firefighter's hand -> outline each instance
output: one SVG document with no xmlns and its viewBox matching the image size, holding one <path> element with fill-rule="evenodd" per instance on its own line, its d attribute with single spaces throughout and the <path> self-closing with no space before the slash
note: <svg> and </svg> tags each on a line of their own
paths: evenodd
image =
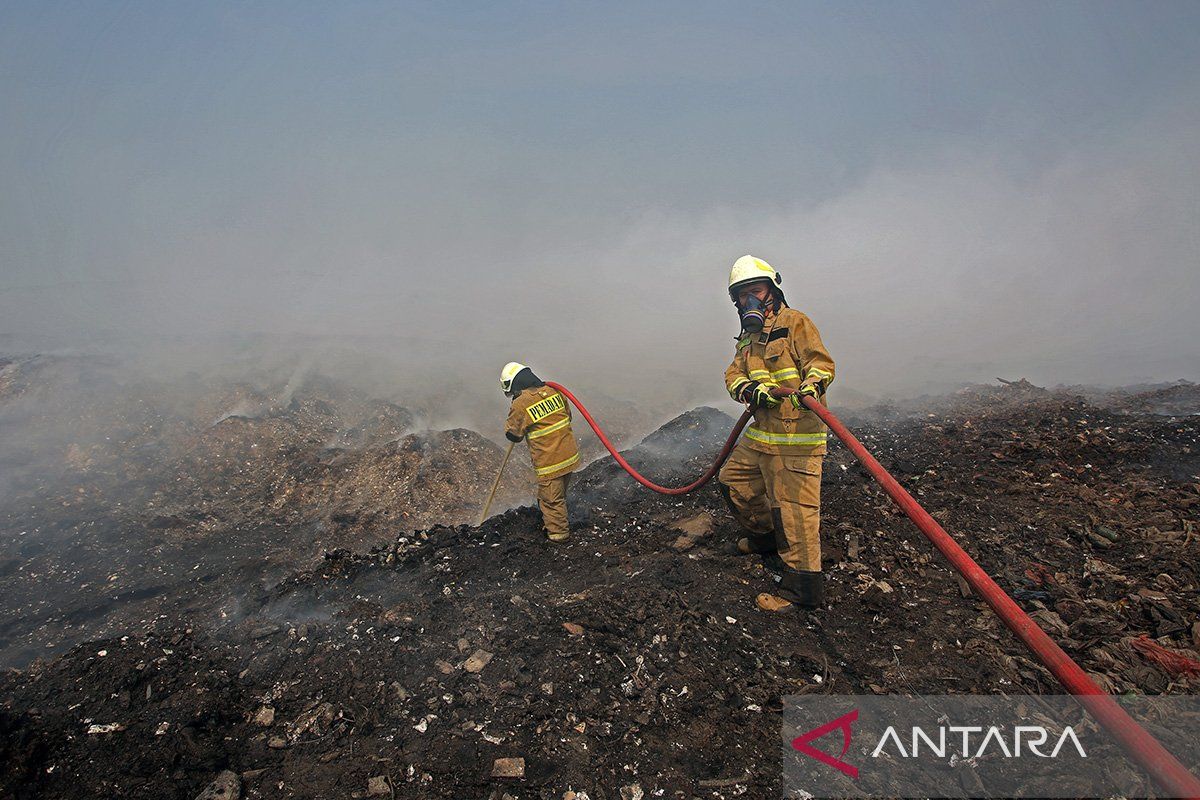
<svg viewBox="0 0 1200 800">
<path fill-rule="evenodd" d="M 804 405 L 802 400 L 803 396 L 809 396 L 815 399 L 820 397 L 820 385 L 810 383 L 800 387 L 796 393 L 789 395 L 789 399 L 795 409 L 801 409 Z"/>
<path fill-rule="evenodd" d="M 775 397 L 770 394 L 770 387 L 764 385 L 758 382 L 752 381 L 742 390 L 742 399 L 753 408 L 764 407 L 773 408 L 777 407 L 781 404 L 781 400 Z"/>
<path fill-rule="evenodd" d="M 505 435 L 508 440 L 514 443 L 520 442 L 524 437 L 506 431 Z"/>
</svg>

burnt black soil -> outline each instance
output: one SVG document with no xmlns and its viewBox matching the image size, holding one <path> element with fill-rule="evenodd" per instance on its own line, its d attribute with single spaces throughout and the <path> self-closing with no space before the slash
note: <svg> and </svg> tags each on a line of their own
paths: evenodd
<svg viewBox="0 0 1200 800">
<path fill-rule="evenodd" d="M 772 585 L 771 563 L 724 552 L 738 533 L 713 486 L 681 498 L 649 494 L 604 461 L 587 468 L 571 491 L 576 532 L 565 546 L 541 540 L 536 512 L 525 507 L 492 519 L 482 527 L 436 527 L 367 552 L 335 551 L 318 566 L 238 601 L 239 613 L 224 620 L 164 605 L 163 618 L 0 678 L 0 795 L 16 797 L 194 798 L 222 770 L 232 770 L 247 797 L 365 797 L 371 777 L 381 796 L 466 798 L 511 797 L 779 797 L 781 699 L 794 693 L 1057 693 L 1061 691 L 840 447 L 834 446 L 825 464 L 824 525 L 828 609 L 815 614 L 770 615 L 756 610 L 754 596 Z M 1198 684 L 1145 660 L 1128 643 L 1143 633 L 1176 652 L 1197 646 L 1197 418 L 1112 413 L 1070 396 L 1037 396 L 1012 404 L 965 398 L 929 416 L 882 413 L 852 421 L 862 440 L 1056 640 L 1110 691 L 1195 693 Z M 660 480 L 682 482 L 702 470 L 732 421 L 712 409 L 698 409 L 670 423 L 635 452 L 634 461 Z M 524 758 L 523 779 L 491 778 L 496 758 Z"/>
</svg>

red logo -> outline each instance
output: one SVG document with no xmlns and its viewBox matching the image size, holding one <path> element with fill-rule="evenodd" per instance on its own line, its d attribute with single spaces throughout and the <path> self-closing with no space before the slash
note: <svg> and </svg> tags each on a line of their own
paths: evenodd
<svg viewBox="0 0 1200 800">
<path fill-rule="evenodd" d="M 859 713 L 856 709 L 848 713 L 793 739 L 792 745 L 794 749 L 844 773 L 853 779 L 858 779 L 859 769 L 841 760 L 848 751 L 852 736 L 851 723 L 858 719 Z M 837 729 L 841 729 L 843 736 L 843 745 L 839 756 L 835 757 L 808 744 Z"/>
</svg>

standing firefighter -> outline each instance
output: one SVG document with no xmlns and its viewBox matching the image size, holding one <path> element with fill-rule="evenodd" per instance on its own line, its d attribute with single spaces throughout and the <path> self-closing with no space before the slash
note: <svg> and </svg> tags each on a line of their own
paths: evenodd
<svg viewBox="0 0 1200 800">
<path fill-rule="evenodd" d="M 570 475 L 579 466 L 579 454 L 570 424 L 571 416 L 569 405 L 561 394 L 547 386 L 525 365 L 511 361 L 502 369 L 500 381 L 503 392 L 513 399 L 504 434 L 511 442 L 527 441 L 538 482 L 537 500 L 541 509 L 547 538 L 554 542 L 566 541 L 570 537 L 566 501 L 566 491 Z"/>
<path fill-rule="evenodd" d="M 817 608 L 824 605 L 819 532 L 821 471 L 827 436 L 825 425 L 794 396 L 781 401 L 768 393 L 774 387 L 788 387 L 820 399 L 834 376 L 834 364 L 810 318 L 788 306 L 780 288 L 781 276 L 766 262 L 747 254 L 734 262 L 729 281 L 729 293 L 738 310 L 742 325 L 733 362 L 726 371 L 726 386 L 732 398 L 745 403 L 754 411 L 754 420 L 720 472 L 719 481 L 729 507 L 748 534 L 736 543 L 739 553 L 779 554 L 785 568 L 776 594 L 759 594 L 756 603 L 762 610 L 779 611 L 794 607 Z"/>
</svg>

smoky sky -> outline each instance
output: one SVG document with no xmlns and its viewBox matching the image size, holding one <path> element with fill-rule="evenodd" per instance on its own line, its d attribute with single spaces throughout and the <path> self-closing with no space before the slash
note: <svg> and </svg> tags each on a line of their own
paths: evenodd
<svg viewBox="0 0 1200 800">
<path fill-rule="evenodd" d="M 1194 3 L 691 3 L 4 4 L 0 21 L 0 350 L 175 347 L 184 352 L 246 336 L 368 360 L 376 351 L 407 366 L 406 380 L 492 386 L 503 362 L 522 359 L 550 376 L 648 400 L 667 383 L 718 397 L 737 325 L 724 288 L 729 265 L 745 252 L 767 259 L 783 273 L 788 301 L 814 318 L 839 366 L 839 385 L 869 393 L 910 393 L 999 375 L 1051 384 L 1200 378 L 1200 288 L 1200 7 Z"/>
</svg>

